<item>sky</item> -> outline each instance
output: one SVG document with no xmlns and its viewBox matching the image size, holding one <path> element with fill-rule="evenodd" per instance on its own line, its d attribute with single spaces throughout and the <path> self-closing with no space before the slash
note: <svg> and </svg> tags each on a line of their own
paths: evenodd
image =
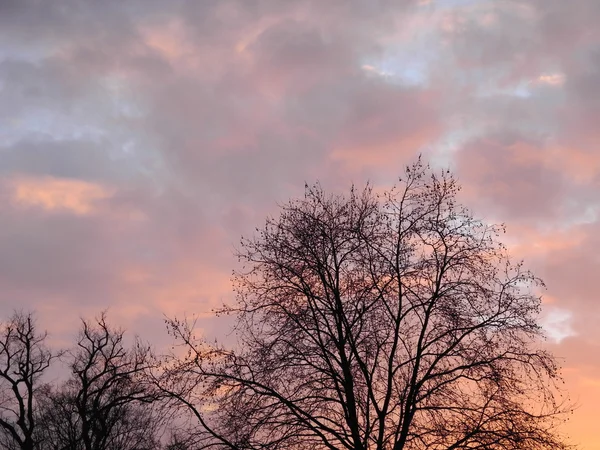
<svg viewBox="0 0 600 450">
<path fill-rule="evenodd" d="M 288 198 L 302 195 L 305 183 L 319 180 L 326 189 L 335 191 L 368 181 L 385 188 L 420 154 L 436 168 L 450 167 L 464 187 L 460 199 L 485 221 L 506 223 L 510 252 L 546 281 L 542 318 L 551 349 L 563 363 L 566 388 L 578 407 L 563 430 L 583 450 L 600 449 L 600 301 L 595 281 L 600 271 L 600 31 L 600 0 L 63 0 L 0 0 L 0 315 L 17 308 L 34 309 L 56 345 L 69 344 L 80 318 L 109 308 L 109 318 L 148 339 L 166 343 L 163 315 L 197 314 L 205 334 L 222 334 L 223 324 L 211 318 L 211 309 L 232 298 L 230 275 L 236 264 L 233 252 L 242 235 L 249 235 Z"/>
</svg>

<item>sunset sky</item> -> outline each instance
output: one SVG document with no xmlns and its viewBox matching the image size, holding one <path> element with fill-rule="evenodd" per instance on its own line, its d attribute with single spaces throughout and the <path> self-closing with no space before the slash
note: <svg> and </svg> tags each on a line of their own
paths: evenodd
<svg viewBox="0 0 600 450">
<path fill-rule="evenodd" d="M 600 449 L 600 296 L 596 284 L 600 269 L 600 0 L 73 0 L 0 0 L 0 313 L 3 317 L 15 308 L 33 309 L 57 346 L 69 343 L 81 317 L 109 308 L 109 318 L 159 345 L 169 342 L 162 323 L 163 315 L 198 314 L 205 334 L 223 335 L 223 324 L 211 318 L 209 310 L 232 297 L 230 275 L 237 263 L 232 253 L 241 236 L 248 235 L 290 197 L 302 195 L 305 183 L 319 180 L 327 190 L 338 191 L 369 180 L 377 187 L 387 187 L 419 153 L 435 168 L 451 167 L 463 186 L 461 198 L 481 219 L 507 223 L 506 241 L 513 254 L 547 282 L 542 319 L 552 350 L 562 360 L 567 390 L 578 407 L 564 431 L 583 450 Z"/>
</svg>

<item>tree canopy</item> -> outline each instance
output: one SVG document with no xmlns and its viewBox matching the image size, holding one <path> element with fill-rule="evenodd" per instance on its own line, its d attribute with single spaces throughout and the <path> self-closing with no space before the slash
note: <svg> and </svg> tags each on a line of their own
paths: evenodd
<svg viewBox="0 0 600 450">
<path fill-rule="evenodd" d="M 232 348 L 195 339 L 193 327 L 185 321 L 170 320 L 170 329 L 188 352 L 186 357 L 173 358 L 163 377 L 163 388 L 186 406 L 197 421 L 196 435 L 198 446 L 239 449 L 431 449 L 554 449 L 566 447 L 554 429 L 566 410 L 558 395 L 559 369 L 555 358 L 542 348 L 543 332 L 538 322 L 542 281 L 511 259 L 500 238 L 504 228 L 477 219 L 457 201 L 458 183 L 448 171 L 436 173 L 418 163 L 408 168 L 393 190 L 351 189 L 348 195 L 326 193 L 319 185 L 307 186 L 304 198 L 291 200 L 252 237 L 242 240 L 238 255 L 244 267 L 233 274 L 237 300 L 219 312 L 235 315 L 238 343 Z"/>
</svg>

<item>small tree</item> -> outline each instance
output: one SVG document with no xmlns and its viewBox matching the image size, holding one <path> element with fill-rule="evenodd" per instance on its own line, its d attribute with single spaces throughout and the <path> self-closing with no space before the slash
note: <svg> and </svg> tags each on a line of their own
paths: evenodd
<svg viewBox="0 0 600 450">
<path fill-rule="evenodd" d="M 104 313 L 94 322 L 83 320 L 76 348 L 69 352 L 72 376 L 60 390 L 49 395 L 48 406 L 57 413 L 46 416 L 47 430 L 51 431 L 48 437 L 59 448 L 94 450 L 128 450 L 156 447 L 162 417 L 151 406 L 158 398 L 151 385 L 146 382 L 145 372 L 152 364 L 153 359 L 150 348 L 136 339 L 129 350 L 124 344 L 124 330 L 109 327 Z"/>
<path fill-rule="evenodd" d="M 326 194 L 318 185 L 306 189 L 305 198 L 291 201 L 251 239 L 243 239 L 239 256 L 245 268 L 234 275 L 237 303 L 221 311 L 236 316 L 239 345 L 235 351 L 194 338 L 193 327 L 185 322 L 169 321 L 170 330 L 189 352 L 183 358 L 174 356 L 162 379 L 162 386 L 197 418 L 204 445 L 236 449 L 412 449 L 557 449 L 566 447 L 554 430 L 565 409 L 556 399 L 556 382 L 560 380 L 556 360 L 538 345 L 544 333 L 536 321 L 541 303 L 536 290 L 543 282 L 511 260 L 498 238 L 503 229 L 476 219 L 455 200 L 459 187 L 450 173 L 433 174 L 419 163 L 409 168 L 398 186 L 377 196 L 369 186 L 360 193 L 353 189 L 348 196 Z"/>
<path fill-rule="evenodd" d="M 37 425 L 35 435 L 35 441 L 40 443 L 39 448 L 46 450 L 83 450 L 81 439 L 79 416 L 74 406 L 73 397 L 69 391 L 60 388 L 56 389 L 51 385 L 45 385 L 38 396 L 38 404 L 36 418 Z"/>
<path fill-rule="evenodd" d="M 0 324 L 0 427 L 3 432 L 3 439 L 5 448 L 18 448 L 24 450 L 31 450 L 35 447 L 34 435 L 36 428 L 36 395 L 40 386 L 40 380 L 45 371 L 50 367 L 51 363 L 58 355 L 50 350 L 45 343 L 47 332 L 39 333 L 32 313 L 15 312 L 6 322 Z"/>
<path fill-rule="evenodd" d="M 40 443 L 40 450 L 86 450 L 82 434 L 82 421 L 76 407 L 76 392 L 70 382 L 55 389 L 48 389 L 38 400 L 38 413 L 35 440 Z M 165 416 L 159 403 L 148 403 L 130 404 L 114 410 L 110 418 L 111 428 L 104 447 L 116 450 L 132 450 L 159 449 L 161 433 L 165 423 Z"/>
</svg>

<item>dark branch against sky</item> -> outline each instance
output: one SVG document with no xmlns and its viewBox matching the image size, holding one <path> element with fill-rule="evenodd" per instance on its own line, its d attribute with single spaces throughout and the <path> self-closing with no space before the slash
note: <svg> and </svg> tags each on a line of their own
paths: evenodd
<svg viewBox="0 0 600 450">
<path fill-rule="evenodd" d="M 319 179 L 328 190 L 343 189 L 370 179 L 375 189 L 387 188 L 419 152 L 436 167 L 451 166 L 463 186 L 462 199 L 489 222 L 507 222 L 509 249 L 548 283 L 542 310 L 550 348 L 565 359 L 567 386 L 581 405 L 567 430 L 588 449 L 600 447 L 600 435 L 595 426 L 600 415 L 598 301 L 594 281 L 599 268 L 598 243 L 600 68 L 600 1 L 528 0 L 315 1 L 305 0 L 147 1 L 1 0 L 0 9 L 0 311 L 7 316 L 15 306 L 37 310 L 42 329 L 48 328 L 55 345 L 67 342 L 76 331 L 80 314 L 89 317 L 108 307 L 124 326 L 153 338 L 164 313 L 171 315 L 184 311 L 204 313 L 231 296 L 230 271 L 234 244 L 276 209 L 276 203 L 301 194 L 305 183 Z M 219 326 L 207 316 L 199 322 L 208 335 L 217 334 Z"/>
</svg>

